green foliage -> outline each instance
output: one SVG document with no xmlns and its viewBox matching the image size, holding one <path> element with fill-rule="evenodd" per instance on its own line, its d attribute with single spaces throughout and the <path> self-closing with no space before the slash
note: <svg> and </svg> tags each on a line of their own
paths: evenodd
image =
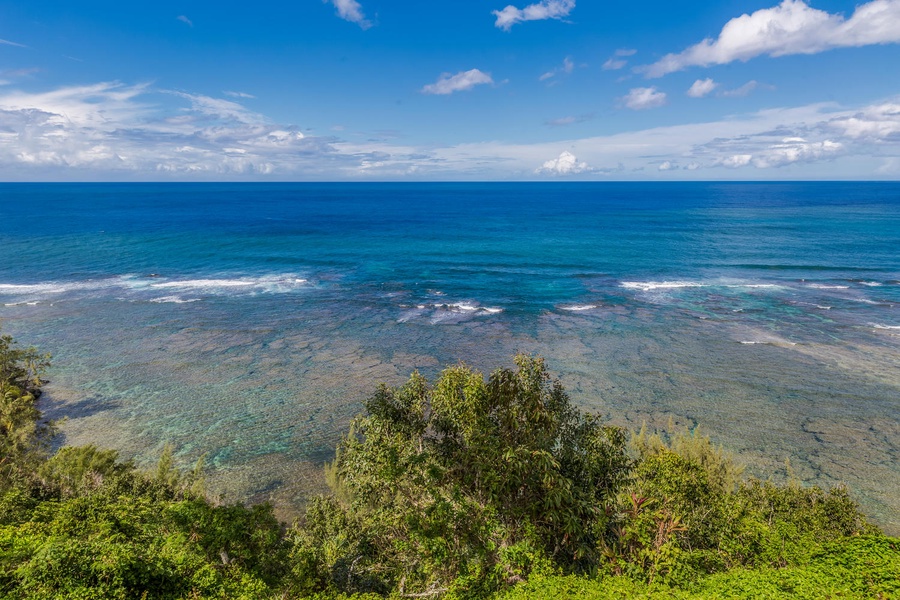
<svg viewBox="0 0 900 600">
<path fill-rule="evenodd" d="M 2 335 L 0 339 L 0 491 L 9 487 L 13 481 L 26 477 L 45 454 L 54 431 L 52 423 L 43 422 L 36 400 L 41 396 L 42 377 L 49 365 L 50 355 L 40 355 L 34 348 L 20 348 L 10 336 Z"/>
<path fill-rule="evenodd" d="M 304 519 L 285 530 L 268 506 L 223 505 L 204 496 L 202 457 L 189 473 L 176 468 L 173 446 L 166 445 L 153 472 L 143 473 L 111 451 L 91 446 L 62 448 L 51 457 L 48 450 L 53 430 L 36 406 L 49 358 L 1 337 L 0 354 L 0 597 L 13 599 L 74 598 L 300 598 L 372 600 L 381 597 L 507 598 L 884 598 L 900 596 L 900 544 L 866 523 L 845 488 L 826 490 L 742 479 L 740 466 L 696 430 L 664 436 L 643 430 L 627 441 L 625 433 L 575 409 L 559 383 L 551 380 L 542 359 L 518 355 L 515 369 L 498 369 L 488 378 L 462 365 L 446 369 L 433 387 L 416 372 L 401 388 L 380 387 L 365 403 L 366 413 L 356 418 L 324 473 L 334 493 L 311 500 Z"/>
<path fill-rule="evenodd" d="M 824 543 L 874 530 L 865 520 L 843 487 L 828 491 L 791 484 L 779 487 L 769 482 L 738 479 L 740 471 L 729 456 L 696 432 L 676 434 L 667 438 L 642 431 L 632 438 L 631 447 L 637 456 L 632 478 L 619 495 L 614 518 L 614 535 L 607 539 L 605 572 L 676 585 L 687 585 L 701 576 L 741 567 L 782 567 L 801 564 Z"/>
<path fill-rule="evenodd" d="M 80 447 L 63 447 L 37 470 L 45 485 L 54 487 L 61 496 L 74 496 L 100 486 L 105 478 L 119 475 L 132 469 L 133 464 L 118 462 L 118 451 L 99 449 L 92 445 Z"/>
<path fill-rule="evenodd" d="M 576 411 L 559 383 L 551 381 L 542 359 L 521 355 L 516 358 L 517 370 L 499 369 L 488 378 L 462 365 L 446 369 L 432 388 L 418 373 L 399 389 L 382 386 L 366 403 L 367 414 L 355 420 L 349 435 L 342 441 L 329 475 L 342 502 L 324 511 L 324 504 L 314 504 L 303 529 L 315 532 L 344 521 L 354 528 L 354 537 L 329 534 L 328 538 L 342 540 L 340 549 L 326 543 L 313 571 L 318 573 L 341 561 L 349 564 L 347 578 L 337 577 L 328 584 L 343 591 L 394 590 L 404 593 L 486 594 L 497 587 L 523 579 L 536 569 L 585 570 L 597 559 L 598 537 L 603 534 L 605 520 L 604 503 L 626 476 L 629 468 L 624 432 Z M 312 542 L 301 543 L 305 557 L 315 554 Z"/>
<path fill-rule="evenodd" d="M 286 555 L 282 527 L 267 504 L 248 508 L 240 505 L 218 506 L 187 491 L 181 482 L 188 477 L 179 475 L 165 483 L 141 473 L 128 464 L 109 462 L 115 454 L 90 447 L 64 450 L 44 464 L 43 471 L 64 485 L 45 488 L 59 493 L 54 499 L 27 497 L 27 490 L 14 489 L 5 493 L 0 505 L 0 596 L 11 598 L 214 598 L 265 598 L 282 578 Z"/>
<path fill-rule="evenodd" d="M 842 538 L 821 546 L 803 565 L 781 568 L 735 569 L 715 575 L 698 577 L 686 587 L 675 587 L 658 583 L 647 583 L 620 576 L 592 579 L 574 576 L 536 577 L 499 596 L 497 600 L 608 600 L 625 598 L 646 599 L 755 599 L 762 600 L 777 599 L 818 600 L 822 598 L 873 599 L 898 597 L 900 593 L 900 540 L 877 535 Z"/>
</svg>

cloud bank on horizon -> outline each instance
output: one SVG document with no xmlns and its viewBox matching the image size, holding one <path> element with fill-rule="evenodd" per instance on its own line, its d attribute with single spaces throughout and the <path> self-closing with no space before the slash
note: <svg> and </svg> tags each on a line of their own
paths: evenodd
<svg viewBox="0 0 900 600">
<path fill-rule="evenodd" d="M 669 179 L 900 178 L 900 91 L 897 80 L 883 76 L 900 61 L 900 0 L 871 0 L 844 13 L 819 10 L 800 0 L 756 8 L 716 26 L 721 33 L 677 52 L 675 39 L 704 28 L 682 17 L 679 36 L 664 35 L 675 13 L 659 16 L 659 32 L 647 38 L 627 31 L 604 47 L 577 42 L 578 36 L 614 35 L 618 24 L 611 19 L 607 29 L 597 29 L 604 7 L 580 5 L 574 22 L 575 0 L 543 0 L 484 11 L 459 7 L 451 16 L 420 6 L 414 14 L 388 2 L 378 6 L 377 28 L 358 0 L 335 0 L 298 8 L 310 22 L 300 42 L 293 31 L 303 19 L 286 20 L 281 35 L 275 22 L 263 20 L 254 44 L 236 44 L 234 57 L 219 41 L 223 18 L 212 3 L 201 0 L 188 15 L 167 16 L 174 52 L 197 52 L 201 42 L 209 45 L 209 60 L 200 71 L 187 59 L 150 78 L 127 75 L 161 69 L 146 46 L 94 53 L 88 40 L 79 48 L 50 47 L 55 41 L 22 24 L 0 39 L 0 180 L 412 180 Z M 865 53 L 866 61 L 827 62 L 840 51 Z M 250 17 L 237 15 L 234 21 L 253 27 Z M 653 78 L 653 85 L 639 85 L 640 77 Z"/>
<path fill-rule="evenodd" d="M 403 145 L 384 141 L 357 143 L 332 136 L 314 136 L 278 123 L 232 100 L 114 83 L 58 89 L 48 94 L 0 93 L 0 174 L 10 176 L 12 167 L 33 169 L 32 173 L 73 175 L 103 173 L 121 178 L 141 178 L 154 173 L 182 178 L 196 176 L 207 178 L 264 175 L 320 179 L 389 178 L 403 176 L 450 178 L 533 178 L 537 176 L 625 176 L 661 164 L 657 157 L 666 156 L 664 172 L 763 170 L 857 155 L 875 154 L 900 142 L 900 100 L 850 110 L 825 104 L 758 112 L 744 117 L 592 137 L 529 144 L 471 143 L 440 146 Z M 181 104 L 173 111 L 166 111 L 151 100 L 154 96 L 176 98 Z M 484 164 L 496 164 L 485 173 Z"/>
</svg>

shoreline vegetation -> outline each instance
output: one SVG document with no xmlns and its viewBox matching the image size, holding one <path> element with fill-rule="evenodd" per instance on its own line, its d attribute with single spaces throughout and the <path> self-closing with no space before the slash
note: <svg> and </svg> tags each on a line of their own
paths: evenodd
<svg viewBox="0 0 900 600">
<path fill-rule="evenodd" d="M 227 504 L 204 493 L 202 460 L 188 473 L 175 468 L 169 446 L 153 472 L 141 471 L 113 451 L 90 446 L 50 449 L 56 429 L 37 408 L 50 358 L 3 335 L 0 339 L 0 597 L 14 599 L 75 598 L 503 598 L 888 598 L 900 595 L 900 542 L 868 523 L 845 488 L 824 489 L 745 478 L 732 458 L 695 430 L 669 435 L 624 431 L 574 408 L 561 384 L 551 378 L 542 358 L 517 355 L 514 369 L 499 369 L 487 377 L 463 365 L 447 367 L 433 384 L 416 373 L 400 388 L 377 387 L 324 469 L 332 493 L 311 499 L 304 516 L 290 525 L 278 522 L 270 505 Z"/>
</svg>

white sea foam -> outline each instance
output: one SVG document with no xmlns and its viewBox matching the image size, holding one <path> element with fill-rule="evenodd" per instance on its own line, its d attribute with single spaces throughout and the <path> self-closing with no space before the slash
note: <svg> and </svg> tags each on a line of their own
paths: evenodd
<svg viewBox="0 0 900 600">
<path fill-rule="evenodd" d="M 207 279 L 206 279 L 175 281 L 153 284 L 149 287 L 157 288 L 202 289 L 238 287 L 244 287 L 257 285 L 257 282 L 250 280 Z"/>
<path fill-rule="evenodd" d="M 256 278 L 210 279 L 173 280 L 150 284 L 149 288 L 163 289 L 193 290 L 210 293 L 235 290 L 250 290 L 268 292 L 283 292 L 292 290 L 307 283 L 307 280 L 293 276 L 266 276 Z"/>
<path fill-rule="evenodd" d="M 634 289 L 642 291 L 653 291 L 659 289 L 673 289 L 688 288 L 705 287 L 708 285 L 699 282 L 681 281 L 644 282 L 631 282 L 625 281 L 620 284 L 624 289 Z"/>
<path fill-rule="evenodd" d="M 862 281 L 864 282 L 860 282 L 860 284 L 865 286 L 872 287 L 880 287 L 883 285 L 881 282 L 869 281 Z"/>
<path fill-rule="evenodd" d="M 769 340 L 758 341 L 760 340 L 742 340 L 738 343 L 748 345 L 761 345 L 784 346 L 793 346 L 798 345 L 794 342 Z"/>
<path fill-rule="evenodd" d="M 843 285 L 834 285 L 820 284 L 812 283 L 805 286 L 812 289 L 833 290 L 840 290 L 849 289 L 849 286 Z"/>
<path fill-rule="evenodd" d="M 465 320 L 471 316 L 502 313 L 505 309 L 498 307 L 491 307 L 481 306 L 468 301 L 451 303 L 418 304 L 414 309 L 406 311 L 398 318 L 398 322 L 405 322 L 427 314 L 431 323 Z"/>
<path fill-rule="evenodd" d="M 0 294 L 7 295 L 39 295 L 60 294 L 77 290 L 98 289 L 113 286 L 118 279 L 114 279 L 67 283 L 55 282 L 49 282 L 33 284 L 0 284 Z"/>
<path fill-rule="evenodd" d="M 560 310 L 577 312 L 591 310 L 599 307 L 590 303 L 586 305 L 563 305 L 558 307 Z"/>
<path fill-rule="evenodd" d="M 461 311 L 465 313 L 481 313 L 496 314 L 504 311 L 503 309 L 498 307 L 486 307 L 480 306 L 466 302 L 457 302 L 459 303 L 436 304 L 432 305 L 435 309 L 439 309 L 454 311 Z"/>
<path fill-rule="evenodd" d="M 886 325 L 874 323 L 870 323 L 870 327 L 871 326 L 876 329 L 887 330 L 900 330 L 900 325 Z"/>
<path fill-rule="evenodd" d="M 641 282 L 625 281 L 620 283 L 620 287 L 645 292 L 650 292 L 658 290 L 670 290 L 688 288 L 704 288 L 708 287 L 731 288 L 766 289 L 774 289 L 784 287 L 777 284 L 763 283 L 743 283 L 715 282 L 702 282 L 677 280 L 675 281 L 655 281 Z"/>
<path fill-rule="evenodd" d="M 299 278 L 293 275 L 281 275 L 252 278 L 216 279 L 210 278 L 179 280 L 161 280 L 157 277 L 141 277 L 133 275 L 125 275 L 116 277 L 76 282 L 46 282 L 31 284 L 0 283 L 0 295 L 37 297 L 75 292 L 93 291 L 114 288 L 124 289 L 134 292 L 153 289 L 195 290 L 209 292 L 249 289 L 267 292 L 283 292 L 293 290 L 308 283 L 306 279 Z"/>
<path fill-rule="evenodd" d="M 190 303 L 202 300 L 198 298 L 190 298 L 184 299 L 178 296 L 164 296 L 166 297 L 155 298 L 150 300 L 150 302 L 159 303 L 175 303 L 179 304 L 186 303 Z"/>
<path fill-rule="evenodd" d="M 850 298 L 850 300 L 860 303 L 875 305 L 879 306 L 886 305 L 886 303 L 880 302 L 865 298 Z"/>
</svg>

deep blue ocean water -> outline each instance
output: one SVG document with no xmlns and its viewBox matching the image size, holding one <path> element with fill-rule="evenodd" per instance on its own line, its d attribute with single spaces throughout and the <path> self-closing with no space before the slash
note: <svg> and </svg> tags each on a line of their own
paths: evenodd
<svg viewBox="0 0 900 600">
<path fill-rule="evenodd" d="M 148 465 L 169 440 L 186 463 L 206 452 L 212 484 L 235 499 L 273 499 L 287 513 L 322 484 L 318 469 L 376 382 L 399 383 L 416 367 L 432 377 L 444 365 L 463 360 L 485 371 L 509 364 L 515 351 L 541 353 L 580 406 L 629 427 L 701 427 L 760 477 L 796 477 L 810 484 L 846 483 L 878 523 L 900 532 L 900 185 L 893 183 L 602 183 L 598 184 L 0 184 L 0 319 L 4 331 L 55 355 L 44 410 L 66 420 L 62 427 L 67 443 L 98 443 Z"/>
</svg>

